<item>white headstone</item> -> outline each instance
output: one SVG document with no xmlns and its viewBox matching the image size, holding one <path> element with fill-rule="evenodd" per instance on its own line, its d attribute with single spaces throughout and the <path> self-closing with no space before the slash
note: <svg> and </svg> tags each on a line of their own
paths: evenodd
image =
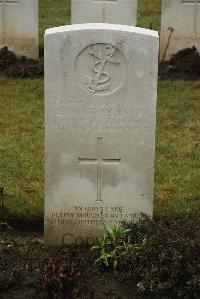
<svg viewBox="0 0 200 299">
<path fill-rule="evenodd" d="M 136 26 L 137 20 L 137 0 L 71 0 L 72 10 L 71 8 L 72 13 L 71 17 L 72 21 L 72 24 L 91 23 L 105 23 L 122 24 Z"/>
<path fill-rule="evenodd" d="M 45 210 L 45 237 L 47 244 L 51 245 L 93 243 L 104 231 L 104 225 L 108 227 L 115 223 L 120 223 L 124 220 L 135 221 L 144 213 L 152 216 L 153 208 L 154 155 L 155 139 L 156 113 L 158 52 L 159 45 L 157 32 L 131 26 L 104 24 L 81 24 L 48 29 L 45 36 L 45 56 L 46 144 L 46 187 Z"/>
<path fill-rule="evenodd" d="M 14 51 L 17 55 L 21 56 L 25 56 L 29 58 L 38 59 L 38 0 L 0 0 L 0 48 L 7 46 L 9 50 Z"/>
<path fill-rule="evenodd" d="M 162 11 L 161 33 L 160 54 L 160 59 L 169 60 L 173 54 L 175 54 L 182 49 L 194 46 L 200 51 L 200 0 L 163 0 Z"/>
</svg>

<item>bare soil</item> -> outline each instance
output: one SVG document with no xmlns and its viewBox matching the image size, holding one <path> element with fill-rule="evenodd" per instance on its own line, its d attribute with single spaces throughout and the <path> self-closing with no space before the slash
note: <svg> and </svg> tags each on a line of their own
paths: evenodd
<svg viewBox="0 0 200 299">
<path fill-rule="evenodd" d="M 106 298 L 113 299 L 127 298 L 135 299 L 134 288 L 125 284 L 122 280 L 118 279 L 117 274 L 102 272 L 94 266 L 94 258 L 89 248 L 85 247 L 70 247 L 54 248 L 45 246 L 42 232 L 22 230 L 11 227 L 7 222 L 0 222 L 0 299 L 40 299 L 53 298 L 57 299 L 90 298 L 102 299 Z M 71 269 L 67 273 L 66 269 Z"/>
<path fill-rule="evenodd" d="M 200 78 L 200 55 L 196 48 L 192 47 L 193 48 L 189 48 L 181 50 L 168 61 L 164 61 L 160 63 L 159 68 L 159 76 L 161 80 L 175 80 L 179 79 L 186 80 L 199 80 Z"/>
</svg>

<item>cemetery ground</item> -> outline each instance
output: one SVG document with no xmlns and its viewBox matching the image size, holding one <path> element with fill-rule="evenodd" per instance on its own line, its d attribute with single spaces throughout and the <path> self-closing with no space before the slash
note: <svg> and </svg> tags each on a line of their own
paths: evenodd
<svg viewBox="0 0 200 299">
<path fill-rule="evenodd" d="M 62 249 L 51 249 L 47 250 L 43 243 L 42 229 L 43 217 L 44 156 L 43 149 L 44 130 L 43 115 L 43 79 L 14 79 L 0 78 L 1 130 L 1 179 L 6 187 L 4 197 L 4 207 L 1 211 L 2 223 L 7 222 L 12 229 L 1 223 L 1 256 L 0 263 L 3 273 L 0 277 L 0 290 L 1 298 L 37 298 L 39 293 L 42 299 L 56 294 L 62 298 L 62 292 L 69 295 L 65 298 L 138 298 L 135 293 L 136 286 L 131 285 L 132 280 L 142 288 L 138 291 L 154 297 L 162 298 L 163 294 L 171 292 L 168 298 L 174 298 L 180 290 L 180 298 L 199 298 L 195 293 L 200 291 L 198 282 L 200 270 L 198 253 L 200 248 L 199 229 L 200 186 L 199 181 L 199 149 L 200 145 L 199 132 L 199 108 L 200 86 L 199 81 L 160 81 L 158 91 L 155 185 L 154 198 L 154 212 L 156 229 L 144 233 L 142 237 L 152 235 L 157 246 L 141 252 L 151 256 L 150 262 L 145 264 L 143 271 L 156 271 L 149 277 L 135 271 L 145 285 L 140 284 L 128 267 L 130 261 L 122 260 L 118 271 L 113 271 L 112 266 L 107 269 L 94 267 L 94 262 L 96 257 L 89 247 L 77 248 L 72 248 L 67 252 L 62 252 Z M 185 288 L 183 284 L 187 279 L 182 277 L 176 280 L 183 270 L 188 277 L 193 277 L 191 285 Z M 61 278 L 62 271 L 69 271 L 70 285 L 65 275 Z M 159 271 L 160 266 L 166 277 L 162 278 Z M 164 252 L 163 258 L 159 257 L 160 249 Z M 140 256 L 142 262 L 144 263 L 144 256 Z M 152 291 L 147 291 L 151 284 Z M 48 280 L 52 274 L 53 280 Z M 124 279 L 129 282 L 124 284 Z M 137 270 L 136 261 L 134 265 Z"/>
<path fill-rule="evenodd" d="M 102 264 L 94 265 L 95 260 L 100 256 L 94 251 L 90 251 L 91 246 L 75 246 L 60 248 L 46 248 L 43 239 L 44 169 L 44 97 L 42 72 L 40 67 L 38 78 L 36 74 L 31 78 L 21 79 L 0 77 L 0 106 L 1 110 L 0 127 L 0 183 L 5 186 L 4 197 L 4 207 L 0 207 L 0 299 L 69 298 L 179 298 L 200 298 L 200 224 L 199 220 L 200 200 L 200 162 L 199 158 L 200 144 L 199 100 L 200 96 L 200 82 L 179 80 L 173 81 L 158 81 L 158 92 L 155 178 L 154 199 L 154 221 L 145 220 L 137 226 L 132 226 L 131 240 L 133 244 L 138 244 L 138 248 L 124 255 L 124 251 L 109 259 L 109 267 Z M 69 23 L 70 9 L 69 1 L 59 0 L 59 5 L 53 0 L 39 0 L 40 10 L 40 47 L 42 55 L 44 29 Z M 139 26 L 159 30 L 161 0 L 144 0 L 139 2 Z M 104 250 L 113 253 L 114 248 L 113 244 Z M 116 259 L 118 263 L 117 269 L 113 270 L 113 263 Z M 121 245 L 120 237 L 117 245 Z M 19 71 L 22 72 L 23 64 Z"/>
</svg>

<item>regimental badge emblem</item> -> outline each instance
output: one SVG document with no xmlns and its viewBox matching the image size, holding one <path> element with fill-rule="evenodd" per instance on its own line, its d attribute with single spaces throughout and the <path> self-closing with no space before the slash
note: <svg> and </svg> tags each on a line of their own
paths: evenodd
<svg viewBox="0 0 200 299">
<path fill-rule="evenodd" d="M 109 90 L 110 84 L 111 75 L 110 73 L 106 71 L 106 66 L 108 63 L 119 64 L 120 64 L 120 60 L 118 58 L 114 58 L 115 52 L 115 48 L 110 45 L 105 45 L 105 46 L 102 52 L 99 52 L 97 48 L 94 45 L 91 49 L 91 51 L 89 51 L 89 55 L 93 56 L 94 58 L 94 63 L 92 69 L 94 73 L 94 74 L 93 78 L 91 78 L 87 77 L 86 84 L 87 88 L 90 93 L 95 93 L 99 91 L 104 91 Z"/>
<path fill-rule="evenodd" d="M 118 49 L 111 45 L 107 44 L 96 44 L 88 47 L 83 50 L 78 56 L 75 64 L 75 68 L 76 74 L 79 78 L 80 86 L 89 93 L 95 95 L 103 95 L 115 92 L 124 84 L 126 76 L 126 65 L 124 56 Z"/>
</svg>

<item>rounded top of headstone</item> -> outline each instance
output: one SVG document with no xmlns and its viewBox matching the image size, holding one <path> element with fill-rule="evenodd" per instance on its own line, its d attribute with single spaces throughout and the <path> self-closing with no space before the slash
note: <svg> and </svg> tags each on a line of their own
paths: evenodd
<svg viewBox="0 0 200 299">
<path fill-rule="evenodd" d="M 78 24 L 62 26 L 58 27 L 50 28 L 45 31 L 45 35 L 60 33 L 62 33 L 72 31 L 91 30 L 107 30 L 131 32 L 133 33 L 151 36 L 157 37 L 158 39 L 158 32 L 153 30 L 136 27 L 132 26 L 115 24 L 101 23 L 86 23 L 84 24 Z"/>
</svg>

